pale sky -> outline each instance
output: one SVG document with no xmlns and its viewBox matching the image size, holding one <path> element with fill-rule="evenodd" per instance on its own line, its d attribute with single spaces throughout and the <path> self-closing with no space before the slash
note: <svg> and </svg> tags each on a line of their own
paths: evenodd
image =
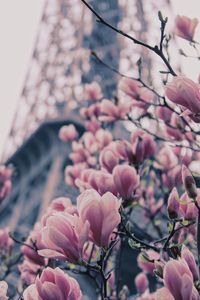
<svg viewBox="0 0 200 300">
<path fill-rule="evenodd" d="M 1 154 L 6 138 L 9 133 L 11 124 L 14 117 L 14 113 L 17 108 L 27 69 L 32 54 L 32 50 L 36 36 L 38 26 L 41 16 L 42 10 L 45 0 L 0 0 L 0 38 L 1 42 L 0 51 L 0 102 L 1 106 L 0 113 L 0 154 Z"/>
<path fill-rule="evenodd" d="M 18 105 L 21 91 L 31 56 L 34 43 L 45 0 L 0 0 L 0 37 L 1 41 L 0 54 L 0 102 L 1 106 L 0 115 L 0 156 L 11 125 Z M 200 0 L 172 0 L 174 8 L 174 14 L 186 15 L 190 17 L 196 17 L 200 19 Z M 191 61 L 184 62 L 186 72 L 194 69 L 195 77 L 200 71 L 200 64 L 198 65 L 196 61 Z M 200 23 L 199 25 L 198 37 L 200 37 Z M 185 45 L 183 41 L 180 41 L 180 46 Z"/>
</svg>

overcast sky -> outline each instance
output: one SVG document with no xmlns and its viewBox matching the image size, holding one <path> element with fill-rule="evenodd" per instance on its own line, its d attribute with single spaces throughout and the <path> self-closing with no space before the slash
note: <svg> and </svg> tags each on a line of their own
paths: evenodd
<svg viewBox="0 0 200 300">
<path fill-rule="evenodd" d="M 0 113 L 0 154 L 1 154 L 5 140 L 9 132 L 15 112 L 18 106 L 21 91 L 32 52 L 32 50 L 36 36 L 38 26 L 45 0 L 0 0 L 0 37 L 1 41 L 0 54 L 0 102 L 1 106 Z M 174 6 L 175 14 L 177 13 L 191 17 L 196 17 L 200 19 L 200 0 L 171 0 Z M 186 70 L 194 70 L 196 74 L 200 68 L 195 61 L 186 64 Z"/>
<path fill-rule="evenodd" d="M 1 154 L 5 140 L 10 130 L 10 128 L 14 115 L 18 105 L 21 91 L 24 81 L 28 66 L 32 53 L 34 42 L 44 3 L 44 0 L 0 0 L 0 38 L 1 42 L 0 51 L 0 102 L 1 106 L 0 113 L 0 154 Z"/>
</svg>

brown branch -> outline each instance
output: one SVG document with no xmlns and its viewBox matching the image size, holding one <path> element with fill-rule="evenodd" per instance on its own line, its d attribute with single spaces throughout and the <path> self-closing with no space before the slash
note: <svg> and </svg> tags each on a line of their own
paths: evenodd
<svg viewBox="0 0 200 300">
<path fill-rule="evenodd" d="M 153 47 L 153 46 L 147 44 L 147 43 L 140 41 L 136 39 L 130 35 L 119 29 L 115 27 L 102 18 L 85 0 L 81 0 L 88 8 L 97 18 L 97 21 L 101 23 L 119 34 L 129 39 L 134 42 L 134 43 L 142 46 L 152 51 L 160 57 L 163 61 L 167 67 L 170 73 L 174 76 L 176 76 L 176 74 L 164 54 L 161 47 L 160 49 L 157 45 Z"/>
</svg>

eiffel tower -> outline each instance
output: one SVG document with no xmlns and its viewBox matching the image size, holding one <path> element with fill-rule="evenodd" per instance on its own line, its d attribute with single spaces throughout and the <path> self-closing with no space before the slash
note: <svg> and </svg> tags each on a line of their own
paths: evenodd
<svg viewBox="0 0 200 300">
<path fill-rule="evenodd" d="M 105 97 L 112 97 L 116 91 L 118 75 L 105 68 L 91 57 L 91 51 L 95 51 L 105 62 L 124 73 L 134 75 L 135 64 L 142 54 L 146 65 L 145 77 L 150 79 L 150 70 L 152 66 L 152 57 L 143 50 L 130 43 L 105 26 L 98 24 L 89 10 L 84 6 L 80 0 L 46 0 L 31 61 L 28 67 L 28 71 L 20 99 L 20 105 L 17 110 L 7 142 L 5 146 L 4 159 L 6 163 L 14 165 L 15 173 L 13 180 L 13 190 L 11 195 L 0 208 L 1 226 L 9 225 L 12 232 L 19 237 L 26 236 L 33 225 L 40 217 L 52 199 L 57 196 L 68 196 L 74 199 L 77 191 L 67 188 L 64 182 L 64 167 L 69 163 L 68 158 L 69 149 L 58 140 L 58 131 L 61 126 L 73 122 L 80 132 L 85 131 L 78 116 L 78 104 L 83 94 L 83 84 L 96 80 L 102 85 Z M 168 0 L 155 1 L 135 0 L 94 0 L 89 3 L 110 23 L 121 28 L 125 31 L 145 41 L 154 41 L 159 31 L 151 30 L 156 26 L 159 30 L 159 22 L 152 22 L 151 15 L 155 20 L 160 7 L 170 9 Z M 12 276 L 7 279 L 13 286 L 17 285 L 17 277 Z"/>
</svg>

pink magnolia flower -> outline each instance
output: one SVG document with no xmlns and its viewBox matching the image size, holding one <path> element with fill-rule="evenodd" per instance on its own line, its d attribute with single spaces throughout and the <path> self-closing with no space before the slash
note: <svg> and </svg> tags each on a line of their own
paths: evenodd
<svg viewBox="0 0 200 300">
<path fill-rule="evenodd" d="M 140 108 L 147 108 L 151 103 L 154 97 L 153 93 L 141 85 L 142 84 L 137 81 L 129 78 L 122 78 L 122 79 L 119 84 L 119 89 L 120 89 L 127 95 L 132 99 L 132 104 L 134 107 L 136 106 Z"/>
<path fill-rule="evenodd" d="M 130 112 L 131 108 L 131 103 L 129 102 L 124 103 L 120 103 L 117 105 L 115 105 L 112 101 L 105 99 L 101 102 L 101 111 L 102 115 L 99 118 L 100 121 L 105 122 L 113 122 L 113 121 L 125 119 L 127 114 Z"/>
<path fill-rule="evenodd" d="M 154 274 L 153 273 L 153 272 L 155 268 L 155 262 L 160 259 L 160 255 L 156 252 L 153 250 L 149 250 L 145 252 L 145 256 L 144 257 L 143 253 L 140 253 L 137 258 L 138 266 L 144 271 L 148 273 Z M 147 255 L 147 259 L 146 257 Z"/>
<path fill-rule="evenodd" d="M 172 169 L 165 172 L 165 174 L 163 171 L 162 177 L 163 183 L 168 189 L 172 189 L 174 186 L 178 186 L 181 185 L 181 166 L 179 165 L 177 165 L 172 168 Z"/>
<path fill-rule="evenodd" d="M 172 112 L 169 108 L 162 106 L 158 107 L 156 110 L 156 114 L 158 117 L 159 118 L 167 122 L 169 122 L 171 118 Z"/>
<path fill-rule="evenodd" d="M 164 268 L 163 276 L 164 282 L 165 287 L 167 288 L 176 300 L 186 300 L 199 299 L 197 298 L 193 298 L 193 295 L 195 295 L 197 291 L 194 290 L 196 290 L 193 285 L 193 277 L 191 272 L 185 260 L 184 259 L 174 260 L 174 259 L 167 262 Z"/>
<path fill-rule="evenodd" d="M 7 300 L 8 299 L 7 295 L 8 285 L 5 281 L 0 281 L 0 300 Z"/>
<path fill-rule="evenodd" d="M 181 257 L 185 260 L 193 276 L 193 280 L 195 281 L 199 280 L 199 270 L 195 260 L 194 256 L 190 250 L 185 246 L 183 246 L 181 253 Z"/>
<path fill-rule="evenodd" d="M 178 165 L 178 161 L 177 157 L 172 150 L 172 149 L 166 146 L 162 148 L 161 149 L 157 155 L 158 167 L 166 171 L 167 170 L 171 170 L 173 168 Z"/>
<path fill-rule="evenodd" d="M 115 141 L 113 147 L 114 145 L 114 148 L 117 153 L 121 159 L 126 160 L 130 162 L 134 161 L 133 160 L 133 154 L 131 142 L 130 144 L 128 141 L 124 140 L 118 140 L 120 141 Z"/>
<path fill-rule="evenodd" d="M 92 170 L 89 174 L 88 178 L 88 182 L 90 186 L 91 187 L 97 191 L 98 193 L 102 195 L 108 191 L 115 195 L 117 194 L 117 189 L 112 175 L 104 171 L 100 170 Z"/>
<path fill-rule="evenodd" d="M 21 274 L 21 279 L 26 285 L 30 285 L 35 282 L 35 280 L 37 276 L 41 269 L 41 266 L 34 263 L 26 259 L 25 259 L 21 265 L 19 266 L 19 270 Z"/>
<path fill-rule="evenodd" d="M 84 146 L 84 148 L 85 148 L 90 152 L 88 153 L 93 153 L 97 151 L 98 149 L 98 144 L 97 142 L 94 134 L 90 132 L 85 132 L 82 137 L 81 139 Z"/>
<path fill-rule="evenodd" d="M 95 133 L 95 137 L 97 141 L 99 148 L 99 149 L 103 149 L 105 147 L 111 142 L 113 138 L 111 132 L 107 130 L 100 128 L 102 129 L 100 129 Z"/>
<path fill-rule="evenodd" d="M 122 78 L 120 81 L 119 85 L 119 89 L 120 89 L 126 94 L 131 97 L 135 99 L 139 98 L 140 93 L 141 85 L 137 80 L 135 80 L 128 78 Z"/>
<path fill-rule="evenodd" d="M 46 212 L 42 217 L 41 220 L 41 224 L 42 226 L 46 226 L 46 222 L 49 216 L 53 215 L 57 212 L 65 212 L 72 215 L 77 215 L 77 210 L 76 205 L 72 205 L 71 200 L 68 198 L 64 197 L 61 197 L 54 199 L 51 203 Z"/>
<path fill-rule="evenodd" d="M 133 195 L 135 191 L 139 184 L 139 176 L 138 176 L 134 167 L 130 167 L 129 165 L 119 165 L 115 167 L 113 171 L 113 177 L 114 181 L 117 191 L 122 198 L 126 199 L 130 199 Z"/>
<path fill-rule="evenodd" d="M 136 276 L 135 281 L 136 288 L 138 292 L 139 293 L 141 294 L 144 293 L 147 288 L 148 288 L 149 282 L 147 277 L 145 273 L 140 273 Z"/>
<path fill-rule="evenodd" d="M 74 165 L 70 165 L 65 168 L 65 182 L 70 186 L 75 186 L 75 182 L 78 177 L 79 179 L 81 175 L 83 170 L 87 169 L 88 167 L 87 163 L 83 162 L 84 163 L 77 163 Z"/>
<path fill-rule="evenodd" d="M 171 83 L 167 84 L 166 89 L 166 94 L 170 101 L 171 101 L 184 107 L 184 109 L 187 109 L 192 112 L 193 115 L 197 115 L 200 111 L 200 85 L 187 78 L 183 76 L 178 76 L 174 77 Z"/>
<path fill-rule="evenodd" d="M 121 218 L 119 213 L 120 201 L 113 194 L 109 192 L 105 193 L 101 198 L 100 194 L 96 191 L 91 189 L 82 193 L 77 199 L 77 205 L 79 214 L 81 219 L 83 223 L 88 222 L 90 225 L 90 239 L 98 246 L 107 247 L 110 241 L 111 235 L 114 229 L 120 224 Z"/>
<path fill-rule="evenodd" d="M 10 252 L 13 244 L 13 240 L 10 238 L 9 233 L 10 231 L 8 227 L 4 228 L 1 228 L 0 231 L 0 252 Z"/>
<path fill-rule="evenodd" d="M 63 212 L 64 213 L 57 213 L 48 217 L 45 225 L 41 232 L 42 237 L 42 241 L 44 245 L 43 249 L 38 251 L 39 256 L 40 255 L 48 258 L 52 258 L 69 261 L 69 262 L 76 263 L 81 260 L 82 256 L 83 247 L 88 238 L 89 222 L 82 223 L 80 219 L 77 215 L 71 215 L 67 213 Z"/>
<path fill-rule="evenodd" d="M 101 124 L 100 121 L 99 121 L 95 119 L 94 120 L 90 120 L 85 122 L 85 128 L 89 131 L 95 134 L 97 131 L 97 130 L 101 128 Z"/>
<path fill-rule="evenodd" d="M 41 275 L 36 278 L 36 282 L 28 287 L 23 294 L 23 299 L 26 300 L 82 300 L 82 294 L 78 282 L 73 278 L 69 276 L 60 269 L 59 268 L 53 269 L 48 267 L 43 271 Z"/>
<path fill-rule="evenodd" d="M 85 118 L 86 119 L 93 119 L 93 120 L 97 119 L 100 114 L 101 108 L 100 103 L 96 103 L 94 104 L 93 104 L 86 108 L 86 107 L 81 108 L 80 112 L 81 116 Z"/>
<path fill-rule="evenodd" d="M 95 81 L 93 82 L 85 85 L 85 95 L 84 95 L 86 100 L 93 100 L 97 101 L 102 98 L 102 93 L 100 85 L 96 82 Z"/>
<path fill-rule="evenodd" d="M 146 159 L 150 157 L 155 154 L 156 150 L 156 144 L 152 137 L 148 134 L 143 131 L 144 130 L 139 129 L 135 131 L 134 131 L 131 136 L 131 141 L 133 149 L 134 159 L 135 157 L 135 163 L 141 163 Z"/>
<path fill-rule="evenodd" d="M 156 200 L 154 196 L 150 197 L 149 197 L 146 202 L 146 206 L 148 207 L 149 211 L 146 211 L 145 214 L 146 216 L 151 218 L 152 217 L 156 215 L 158 211 L 161 211 L 163 207 L 163 203 L 164 203 L 163 199 L 161 198 L 157 200 Z"/>
<path fill-rule="evenodd" d="M 52 201 L 49 207 L 49 209 L 55 211 L 59 211 L 61 212 L 66 210 L 70 207 L 72 206 L 71 200 L 69 198 L 65 197 L 60 197 L 58 198 L 57 198 L 53 200 Z"/>
<path fill-rule="evenodd" d="M 193 158 L 193 152 L 189 149 L 184 149 L 180 147 L 175 147 L 174 146 L 173 151 L 178 158 L 181 163 L 187 166 L 192 162 Z"/>
<path fill-rule="evenodd" d="M 174 139 L 178 141 L 183 139 L 184 135 L 183 135 L 183 132 L 185 128 L 184 124 L 182 120 L 176 113 L 172 113 L 170 121 L 168 127 L 168 124 L 166 124 L 166 129 L 167 135 Z M 185 136 L 187 136 L 189 132 L 185 134 Z"/>
<path fill-rule="evenodd" d="M 97 172 L 99 171 L 95 171 L 93 168 L 90 168 L 86 169 L 82 171 L 80 177 L 75 180 L 75 184 L 77 188 L 78 187 L 80 192 L 82 192 L 86 190 L 86 189 L 90 189 L 91 187 L 90 180 L 90 176 L 92 176 L 93 172 Z"/>
<path fill-rule="evenodd" d="M 101 151 L 99 158 L 99 162 L 101 167 L 105 169 L 110 173 L 112 173 L 113 168 L 119 163 L 119 157 L 117 155 L 116 151 L 113 151 L 115 150 L 108 146 Z"/>
<path fill-rule="evenodd" d="M 74 125 L 70 124 L 72 125 L 66 125 L 61 127 L 59 131 L 59 138 L 64 142 L 71 141 L 75 140 L 78 136 L 78 133 Z"/>
<path fill-rule="evenodd" d="M 175 34 L 180 37 L 190 41 L 193 41 L 193 39 L 196 27 L 198 24 L 198 19 L 194 18 L 195 19 L 191 19 L 185 16 L 183 16 L 177 15 L 175 21 Z"/>
</svg>

